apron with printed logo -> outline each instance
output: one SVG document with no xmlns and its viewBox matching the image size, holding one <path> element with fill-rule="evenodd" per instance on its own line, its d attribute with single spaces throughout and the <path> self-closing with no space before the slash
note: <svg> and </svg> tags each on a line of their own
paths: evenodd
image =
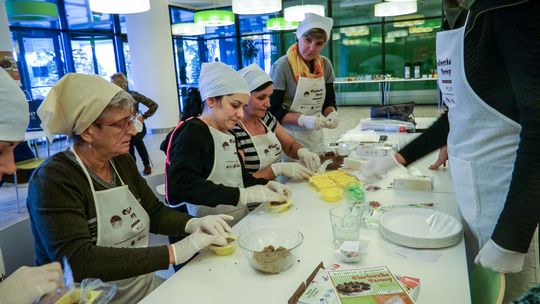
<svg viewBox="0 0 540 304">
<path fill-rule="evenodd" d="M 439 84 L 444 102 L 449 108 L 448 115 L 450 130 L 447 141 L 449 162 L 456 195 L 462 214 L 474 236 L 478 248 L 474 248 L 468 253 L 476 255 L 478 250 L 490 239 L 506 200 L 510 185 L 520 139 L 521 126 L 517 123 L 489 106 L 474 92 L 467 80 L 464 65 L 464 43 L 465 26 L 458 29 L 437 33 L 436 43 Z M 514 274 L 507 274 L 505 302 L 518 296 L 538 281 L 538 233 L 535 233 L 529 248 L 522 271 Z"/>
<path fill-rule="evenodd" d="M 266 130 L 266 134 L 252 136 L 242 124 L 240 123 L 246 132 L 250 137 L 256 150 L 258 159 L 260 163 L 259 170 L 266 168 L 274 163 L 280 162 L 282 154 L 282 147 L 280 142 L 275 133 L 270 130 L 263 122 L 259 120 Z"/>
<path fill-rule="evenodd" d="M 214 159 L 212 171 L 207 179 L 216 184 L 222 184 L 229 187 L 244 188 L 243 181 L 241 164 L 238 155 L 235 138 L 232 134 L 222 132 L 208 125 L 214 144 Z M 207 215 L 222 214 L 227 214 L 233 216 L 234 220 L 231 225 L 239 221 L 248 214 L 248 210 L 246 206 L 237 206 L 220 204 L 215 207 L 211 207 L 186 203 L 190 215 L 198 217 L 202 217 Z"/>
<path fill-rule="evenodd" d="M 126 248 L 143 248 L 148 247 L 150 220 L 147 213 L 130 191 L 127 185 L 125 185 L 112 162 L 111 166 L 121 182 L 122 186 L 100 191 L 95 190 L 90 175 L 74 149 L 72 149 L 77 161 L 87 177 L 93 196 L 95 205 L 97 221 L 97 240 L 96 245 L 103 247 Z M 150 273 L 135 277 L 111 282 L 117 286 L 115 295 L 111 303 L 135 303 L 139 301 L 156 288 L 163 280 Z M 125 266 L 130 267 L 128 260 Z"/>
<path fill-rule="evenodd" d="M 289 112 L 306 115 L 322 115 L 321 111 L 324 103 L 326 91 L 325 86 L 324 77 L 312 78 L 299 77 L 295 94 L 290 110 Z M 323 133 L 322 129 L 316 130 L 311 130 L 295 125 L 283 125 L 288 132 L 293 138 L 311 151 L 318 151 L 324 143 Z"/>
</svg>

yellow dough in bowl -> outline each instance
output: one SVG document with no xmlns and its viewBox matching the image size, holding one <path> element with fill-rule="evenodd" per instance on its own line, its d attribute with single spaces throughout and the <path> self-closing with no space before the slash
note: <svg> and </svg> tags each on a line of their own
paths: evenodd
<svg viewBox="0 0 540 304">
<path fill-rule="evenodd" d="M 208 246 L 210 250 L 212 250 L 216 255 L 223 256 L 229 255 L 233 253 L 235 251 L 236 247 L 236 237 L 232 236 L 228 236 L 227 239 L 228 244 L 223 246 L 216 245 L 212 245 Z"/>
</svg>

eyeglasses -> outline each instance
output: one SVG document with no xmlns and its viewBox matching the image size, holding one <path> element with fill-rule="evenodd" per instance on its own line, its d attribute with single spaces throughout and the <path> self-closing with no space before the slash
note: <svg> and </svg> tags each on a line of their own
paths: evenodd
<svg viewBox="0 0 540 304">
<path fill-rule="evenodd" d="M 119 129 L 125 132 L 129 130 L 134 123 L 137 116 L 136 115 L 132 115 L 130 116 L 125 118 L 119 121 L 115 122 L 110 122 L 98 120 L 95 122 L 98 124 L 113 127 Z"/>
</svg>

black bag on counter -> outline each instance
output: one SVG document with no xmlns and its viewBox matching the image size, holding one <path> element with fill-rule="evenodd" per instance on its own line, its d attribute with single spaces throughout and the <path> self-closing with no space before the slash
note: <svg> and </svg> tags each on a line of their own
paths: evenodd
<svg viewBox="0 0 540 304">
<path fill-rule="evenodd" d="M 409 103 L 394 104 L 374 106 L 371 107 L 371 119 L 388 119 L 399 120 L 403 121 L 410 122 L 416 125 L 413 112 L 414 111 L 415 103 L 413 102 L 407 102 Z"/>
</svg>

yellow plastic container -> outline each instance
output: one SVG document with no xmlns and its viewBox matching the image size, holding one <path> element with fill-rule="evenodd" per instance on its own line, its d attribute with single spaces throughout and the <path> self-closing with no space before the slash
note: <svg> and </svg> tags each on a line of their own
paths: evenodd
<svg viewBox="0 0 540 304">
<path fill-rule="evenodd" d="M 309 182 L 313 185 L 315 185 L 315 183 L 325 181 L 330 181 L 330 178 L 328 176 L 322 175 L 315 175 L 309 178 Z"/>
<path fill-rule="evenodd" d="M 287 211 L 292 204 L 292 200 L 286 200 L 288 201 L 283 204 L 277 205 L 272 205 L 271 203 L 267 203 L 266 206 L 270 212 L 275 213 L 281 213 Z"/>
<path fill-rule="evenodd" d="M 326 202 L 336 202 L 340 200 L 342 196 L 343 192 L 343 190 L 338 188 L 327 188 L 329 189 L 325 189 L 320 192 L 321 195 L 323 200 Z"/>
<path fill-rule="evenodd" d="M 316 182 L 314 184 L 315 187 L 319 192 L 325 189 L 332 188 L 336 188 L 337 186 L 337 185 L 334 181 L 330 180 L 326 181 L 322 181 Z"/>
<path fill-rule="evenodd" d="M 323 174 L 322 176 L 327 176 L 327 177 L 332 179 L 338 177 L 344 176 L 348 176 L 347 173 L 340 170 L 334 170 L 336 171 L 331 171 Z"/>
<path fill-rule="evenodd" d="M 214 252 L 214 254 L 221 256 L 224 256 L 232 254 L 235 251 L 236 247 L 236 237 L 232 236 L 227 237 L 228 244 L 224 246 L 212 245 L 208 246 L 208 248 Z"/>
<path fill-rule="evenodd" d="M 343 188 L 347 186 L 348 184 L 353 182 L 357 182 L 357 179 L 349 176 L 342 176 L 334 179 L 334 182 L 339 186 Z"/>
</svg>

